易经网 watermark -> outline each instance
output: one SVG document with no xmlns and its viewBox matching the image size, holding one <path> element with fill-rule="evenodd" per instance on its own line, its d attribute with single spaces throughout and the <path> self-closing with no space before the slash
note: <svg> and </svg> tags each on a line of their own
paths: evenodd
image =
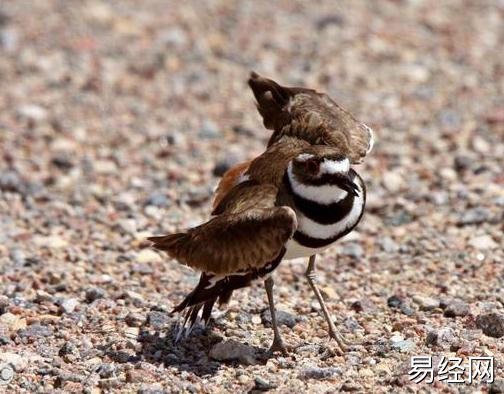
<svg viewBox="0 0 504 394">
<path fill-rule="evenodd" d="M 408 373 L 410 375 L 409 380 L 418 383 L 433 383 L 436 375 L 439 382 L 454 383 L 494 383 L 494 357 L 469 357 L 468 362 L 464 362 L 463 358 L 457 357 L 446 358 L 442 356 L 436 368 L 433 364 L 432 356 L 413 356 L 411 359 L 411 368 Z"/>
<path fill-rule="evenodd" d="M 14 371 L 13 367 L 9 364 L 4 363 L 0 362 L 0 386 L 5 385 L 6 385 L 13 379 L 14 375 Z"/>
</svg>

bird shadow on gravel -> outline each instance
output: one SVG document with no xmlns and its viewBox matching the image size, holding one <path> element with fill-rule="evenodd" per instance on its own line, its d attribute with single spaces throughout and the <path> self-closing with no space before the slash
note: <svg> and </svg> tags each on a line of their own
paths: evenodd
<svg viewBox="0 0 504 394">
<path fill-rule="evenodd" d="M 157 365 L 162 364 L 166 367 L 172 366 L 181 371 L 191 372 L 199 376 L 204 376 L 215 375 L 222 365 L 228 364 L 235 365 L 244 365 L 251 364 L 243 360 L 234 360 L 230 362 L 213 360 L 209 356 L 210 349 L 218 343 L 223 341 L 222 337 L 213 333 L 211 326 L 206 328 L 196 327 L 188 338 L 175 342 L 176 333 L 178 328 L 177 323 L 171 323 L 171 325 L 162 331 L 141 331 L 137 339 L 141 344 L 141 349 L 137 354 L 137 360 Z M 250 346 L 251 351 L 256 355 L 254 360 L 258 363 L 265 363 L 268 357 L 265 349 Z"/>
</svg>

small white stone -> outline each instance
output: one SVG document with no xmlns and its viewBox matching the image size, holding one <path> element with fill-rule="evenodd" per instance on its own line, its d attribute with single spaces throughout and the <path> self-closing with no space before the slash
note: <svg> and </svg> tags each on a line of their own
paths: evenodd
<svg viewBox="0 0 504 394">
<path fill-rule="evenodd" d="M 72 313 L 79 304 L 79 302 L 78 300 L 74 298 L 72 298 L 65 300 L 61 305 L 61 306 L 64 311 L 64 312 L 69 314 Z"/>
<path fill-rule="evenodd" d="M 47 118 L 47 110 L 37 105 L 29 104 L 25 104 L 27 105 L 23 105 L 18 108 L 18 113 L 20 116 L 33 121 L 41 121 Z"/>
<path fill-rule="evenodd" d="M 110 160 L 99 160 L 95 162 L 94 162 L 93 166 L 95 171 L 100 174 L 109 174 L 113 173 L 117 171 L 117 168 L 116 163 Z"/>
<path fill-rule="evenodd" d="M 475 136 L 472 142 L 474 148 L 477 152 L 481 153 L 485 153 L 489 152 L 490 148 L 490 145 L 486 140 L 479 136 Z"/>
<path fill-rule="evenodd" d="M 386 172 L 382 180 L 383 184 L 388 191 L 393 193 L 397 192 L 403 187 L 404 181 L 402 177 L 402 176 L 397 173 L 393 172 Z"/>
<path fill-rule="evenodd" d="M 0 324 L 10 328 L 14 327 L 17 322 L 19 319 L 17 316 L 11 313 L 8 312 L 3 314 L 0 317 Z"/>
<path fill-rule="evenodd" d="M 440 175 L 445 179 L 450 180 L 454 180 L 457 178 L 457 174 L 455 170 L 449 167 L 445 167 L 440 170 Z"/>
<path fill-rule="evenodd" d="M 482 236 L 477 236 L 470 239 L 468 243 L 471 246 L 477 249 L 482 250 L 494 249 L 498 247 L 498 244 L 488 235 L 480 235 Z"/>
<path fill-rule="evenodd" d="M 150 249 L 144 249 L 138 253 L 136 257 L 136 261 L 139 263 L 157 263 L 162 262 L 162 258 L 159 254 L 154 251 Z"/>
<path fill-rule="evenodd" d="M 54 249 L 66 247 L 69 243 L 64 239 L 59 236 L 55 235 L 52 236 L 45 237 L 41 236 L 38 236 L 34 238 L 34 243 L 38 246 L 52 248 L 56 248 Z"/>
<path fill-rule="evenodd" d="M 21 356 L 21 355 L 14 353 L 7 352 L 4 352 L 0 353 L 0 361 L 7 364 L 11 364 L 17 372 L 19 372 L 25 369 L 27 365 L 27 358 Z"/>
<path fill-rule="evenodd" d="M 404 340 L 404 337 L 399 334 L 397 334 L 393 336 L 390 339 L 390 340 L 392 343 L 396 343 Z"/>
<path fill-rule="evenodd" d="M 135 219 L 123 219 L 118 222 L 119 226 L 127 233 L 131 234 L 135 234 L 137 231 L 137 223 Z"/>
</svg>

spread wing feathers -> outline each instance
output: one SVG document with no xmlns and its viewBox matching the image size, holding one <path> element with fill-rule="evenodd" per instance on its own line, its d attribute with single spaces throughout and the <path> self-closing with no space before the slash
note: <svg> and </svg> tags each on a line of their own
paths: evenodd
<svg viewBox="0 0 504 394">
<path fill-rule="evenodd" d="M 269 141 L 268 146 L 276 142 L 284 135 L 296 136 L 307 141 L 311 144 L 336 146 L 342 150 L 353 163 L 359 163 L 371 151 L 373 144 L 373 132 L 368 126 L 357 120 L 347 111 L 342 108 L 328 96 L 315 90 L 295 87 L 285 87 L 280 85 L 272 80 L 264 78 L 253 72 L 249 80 L 249 84 L 257 101 L 257 107 L 263 119 L 265 127 L 275 130 Z"/>
<path fill-rule="evenodd" d="M 277 190 L 274 186 L 251 184 L 248 188 L 242 186 L 238 191 L 234 192 L 232 201 L 227 195 L 216 210 L 219 215 L 208 222 L 182 233 L 148 238 L 157 249 L 163 250 L 183 264 L 208 273 L 224 275 L 247 271 L 260 268 L 277 257 L 287 241 L 291 238 L 297 227 L 295 212 L 287 206 L 274 206 Z"/>
</svg>

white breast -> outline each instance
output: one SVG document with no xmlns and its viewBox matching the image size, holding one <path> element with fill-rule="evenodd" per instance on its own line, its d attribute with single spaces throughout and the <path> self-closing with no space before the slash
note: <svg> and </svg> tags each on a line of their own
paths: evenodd
<svg viewBox="0 0 504 394">
<path fill-rule="evenodd" d="M 309 248 L 299 244 L 298 242 L 291 238 L 286 245 L 286 252 L 283 258 L 286 260 L 300 258 L 304 257 L 308 257 L 321 252 L 331 246 L 333 244 L 320 248 Z"/>
</svg>

